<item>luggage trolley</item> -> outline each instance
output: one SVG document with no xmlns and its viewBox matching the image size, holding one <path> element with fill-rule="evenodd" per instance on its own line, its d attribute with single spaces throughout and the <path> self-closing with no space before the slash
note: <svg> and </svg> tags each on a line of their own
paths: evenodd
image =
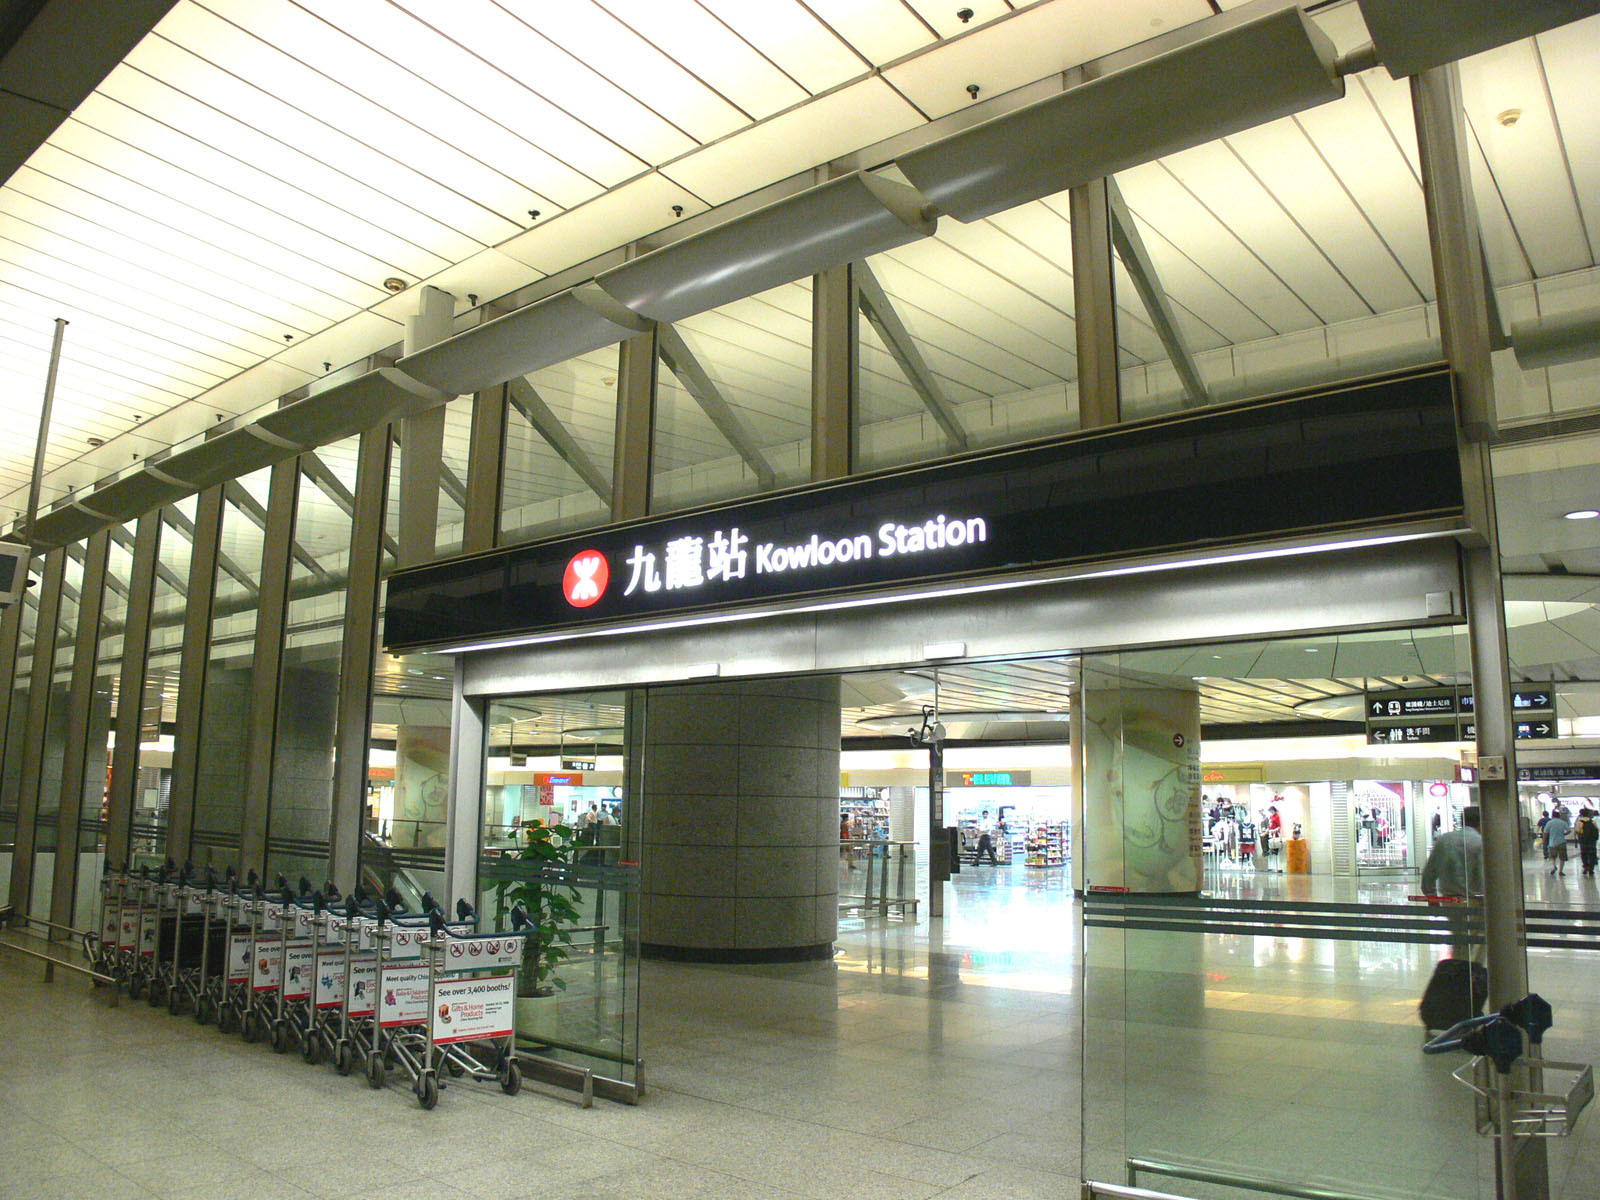
<svg viewBox="0 0 1600 1200">
<path fill-rule="evenodd" d="M 127 992 L 131 999 L 137 999 L 145 989 L 154 985 L 157 974 L 156 955 L 160 916 L 164 898 L 165 880 L 159 876 L 152 878 L 146 866 L 139 869 L 135 890 L 136 898 L 131 925 L 124 905 L 124 927 L 119 937 L 132 937 L 123 949 L 130 957 Z"/>
<path fill-rule="evenodd" d="M 329 880 L 321 891 L 313 894 L 309 926 L 312 949 L 311 993 L 302 1015 L 303 1021 L 296 1034 L 303 1060 L 309 1064 L 337 1058 L 345 1000 L 346 950 L 343 940 L 343 918 L 332 908 L 341 898 L 337 887 Z M 296 918 L 304 923 L 307 915 L 302 907 Z"/>
<path fill-rule="evenodd" d="M 243 908 L 248 919 L 250 953 L 247 983 L 240 1015 L 239 1032 L 245 1042 L 254 1042 L 270 1034 L 277 1015 L 279 987 L 282 973 L 284 944 L 283 930 L 285 905 L 258 893 L 256 897 L 248 898 Z"/>
<path fill-rule="evenodd" d="M 339 996 L 337 1032 L 333 1047 L 333 1063 L 339 1074 L 346 1075 L 359 1063 L 369 1063 L 375 1051 L 382 1055 L 377 1043 L 375 1019 L 376 1011 L 377 957 L 371 941 L 371 927 L 375 921 L 375 909 L 364 910 L 362 889 L 358 885 L 346 899 L 343 912 L 329 912 L 326 917 L 328 944 L 339 948 L 342 968 L 341 982 L 335 987 L 330 980 L 329 989 Z M 323 981 L 319 970 L 319 988 Z"/>
<path fill-rule="evenodd" d="M 430 985 L 427 1057 L 433 1068 L 417 1089 L 419 1102 L 428 1109 L 436 1102 L 439 1070 L 485 1082 L 497 1082 L 507 1095 L 517 1095 L 522 1081 L 515 1050 L 516 977 L 521 966 L 524 936 L 518 931 L 528 922 L 520 905 L 512 911 L 513 932 L 462 934 L 445 925 L 441 914 L 434 913 L 434 934 L 424 948 L 430 971 Z M 466 924 L 475 915 L 465 900 L 457 902 L 457 916 Z"/>
<path fill-rule="evenodd" d="M 281 960 L 277 980 L 275 1009 L 269 1027 L 269 1040 L 274 1052 L 285 1053 L 293 1041 L 305 1050 L 315 964 L 314 928 L 321 916 L 321 899 L 311 895 L 309 884 L 303 878 L 298 898 L 286 888 L 282 889 L 277 907 L 281 930 Z"/>
<path fill-rule="evenodd" d="M 91 966 L 95 971 L 113 978 L 119 987 L 126 984 L 126 973 L 119 940 L 123 905 L 128 879 L 125 873 L 113 870 L 108 861 L 101 877 L 101 910 L 98 934 L 90 933 L 85 935 L 84 949 Z"/>
<path fill-rule="evenodd" d="M 255 876 L 253 870 L 247 878 L 247 887 L 241 891 L 236 881 L 230 881 L 227 891 L 216 902 L 227 929 L 224 965 L 217 978 L 215 1008 L 217 1029 L 224 1034 L 241 1030 L 252 999 L 251 989 L 254 955 L 253 897 Z"/>
<path fill-rule="evenodd" d="M 377 957 L 377 1008 L 374 1047 L 367 1057 L 368 1083 L 375 1088 L 383 1087 L 388 1066 L 399 1065 L 411 1079 L 414 1091 L 423 1107 L 432 1109 L 438 1100 L 438 1079 L 432 1060 L 430 1021 L 433 970 L 423 950 L 439 929 L 432 898 L 423 896 L 423 914 L 391 914 L 387 905 L 379 906 L 371 931 Z M 459 923 L 454 930 L 466 937 L 474 931 L 472 923 Z M 392 889 L 387 900 L 399 899 Z"/>
<path fill-rule="evenodd" d="M 176 1017 L 187 1004 L 197 1013 L 203 992 L 206 966 L 221 949 L 220 928 L 214 932 L 210 914 L 210 896 L 215 886 L 214 875 L 202 880 L 194 878 L 192 866 L 186 866 L 177 886 L 176 909 L 170 941 L 162 940 L 161 953 L 168 965 L 165 991 L 167 1011 Z M 211 945 L 214 935 L 218 944 L 215 948 Z"/>
</svg>

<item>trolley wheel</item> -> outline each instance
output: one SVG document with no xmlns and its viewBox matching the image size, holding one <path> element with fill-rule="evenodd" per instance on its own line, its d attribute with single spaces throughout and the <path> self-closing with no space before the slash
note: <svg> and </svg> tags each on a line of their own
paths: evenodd
<svg viewBox="0 0 1600 1200">
<path fill-rule="evenodd" d="M 301 1058 L 308 1065 L 316 1065 L 321 1058 L 319 1041 L 316 1036 L 308 1033 L 301 1037 Z"/>
<path fill-rule="evenodd" d="M 182 1008 L 183 995 L 179 988 L 173 987 L 168 991 L 166 1008 L 171 1016 L 178 1016 Z"/>
<path fill-rule="evenodd" d="M 211 1019 L 210 1009 L 213 1003 L 212 999 L 206 995 L 202 995 L 197 998 L 193 1015 L 196 1024 L 207 1025 Z"/>
<path fill-rule="evenodd" d="M 240 1023 L 240 1037 L 247 1043 L 255 1043 L 261 1035 L 262 1031 L 259 1027 L 259 1020 L 253 1012 L 246 1012 L 242 1017 Z"/>
<path fill-rule="evenodd" d="M 353 1055 L 351 1047 L 348 1042 L 341 1040 L 335 1044 L 334 1059 L 334 1065 L 336 1072 L 342 1076 L 348 1075 L 353 1067 Z"/>
<path fill-rule="evenodd" d="M 272 1022 L 270 1028 L 270 1044 L 274 1052 L 281 1054 L 287 1051 L 289 1036 L 287 1022 L 280 1019 Z"/>
<path fill-rule="evenodd" d="M 159 980 L 151 979 L 146 992 L 146 1001 L 149 1007 L 154 1008 L 160 1007 L 164 994 L 168 990 Z"/>
<path fill-rule="evenodd" d="M 420 1076 L 415 1089 L 419 1105 L 425 1110 L 431 1110 L 436 1106 L 439 1096 L 439 1084 L 434 1072 L 426 1071 Z"/>
<path fill-rule="evenodd" d="M 135 1000 L 139 998 L 143 987 L 143 981 L 139 976 L 135 975 L 128 981 L 127 994 L 131 1000 Z"/>
<path fill-rule="evenodd" d="M 374 1053 L 368 1055 L 366 1067 L 367 1081 L 372 1089 L 381 1089 L 385 1083 L 386 1071 L 381 1054 Z"/>
<path fill-rule="evenodd" d="M 219 1004 L 217 1016 L 217 1028 L 220 1033 L 227 1034 L 235 1032 L 237 1025 L 236 1015 L 233 1005 L 227 1001 Z"/>
<path fill-rule="evenodd" d="M 509 1096 L 516 1096 L 520 1090 L 522 1082 L 522 1074 L 519 1066 L 515 1058 L 508 1058 L 501 1072 L 499 1081 L 502 1091 Z"/>
<path fill-rule="evenodd" d="M 464 1073 L 464 1068 L 456 1059 L 447 1057 L 444 1061 L 444 1065 L 452 1078 L 460 1078 Z"/>
</svg>

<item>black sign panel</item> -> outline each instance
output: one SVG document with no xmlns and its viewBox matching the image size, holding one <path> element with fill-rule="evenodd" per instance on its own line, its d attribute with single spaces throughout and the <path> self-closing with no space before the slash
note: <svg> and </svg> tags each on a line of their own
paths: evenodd
<svg viewBox="0 0 1600 1200">
<path fill-rule="evenodd" d="M 1561 764 L 1519 768 L 1517 773 L 1519 781 L 1528 782 L 1595 781 L 1600 782 L 1600 763 L 1580 763 L 1578 764 Z"/>
<path fill-rule="evenodd" d="M 1553 717 L 1538 717 L 1517 721 L 1514 727 L 1516 740 L 1536 740 L 1553 739 L 1558 737 L 1557 722 Z"/>
<path fill-rule="evenodd" d="M 384 642 L 391 651 L 427 646 L 464 647 L 543 632 L 1034 569 L 1268 540 L 1306 531 L 1356 531 L 1413 519 L 1455 517 L 1463 506 L 1449 373 L 1434 369 L 1322 394 L 1253 403 L 1082 434 L 620 525 L 395 572 L 388 581 Z"/>
<path fill-rule="evenodd" d="M 1534 688 L 1536 689 L 1516 690 L 1512 691 L 1512 707 L 1515 714 L 1545 711 L 1553 712 L 1555 700 L 1553 690 L 1548 688 Z"/>
<path fill-rule="evenodd" d="M 1453 742 L 1462 740 L 1457 724 L 1453 721 L 1421 724 L 1400 724 L 1378 727 L 1370 727 L 1367 732 L 1367 742 L 1371 745 L 1391 745 Z"/>
<path fill-rule="evenodd" d="M 1365 715 L 1369 721 L 1400 720 L 1434 716 L 1454 716 L 1457 711 L 1457 692 L 1450 688 L 1367 693 Z"/>
</svg>

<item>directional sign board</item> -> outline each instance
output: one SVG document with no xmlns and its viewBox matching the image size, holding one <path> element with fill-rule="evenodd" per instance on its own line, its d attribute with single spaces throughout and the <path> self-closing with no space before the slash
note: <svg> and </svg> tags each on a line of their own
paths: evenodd
<svg viewBox="0 0 1600 1200">
<path fill-rule="evenodd" d="M 1397 724 L 1388 726 L 1368 727 L 1368 744 L 1378 745 L 1421 744 L 1441 742 L 1452 742 L 1460 740 L 1458 728 L 1454 721 L 1429 724 Z"/>
<path fill-rule="evenodd" d="M 1447 688 L 1399 689 L 1366 693 L 1364 709 L 1368 745 L 1421 744 L 1476 740 L 1475 699 L 1472 690 Z M 1514 735 L 1517 741 L 1556 739 L 1559 735 L 1555 713 L 1555 696 L 1552 688 L 1529 686 L 1511 692 Z"/>
</svg>

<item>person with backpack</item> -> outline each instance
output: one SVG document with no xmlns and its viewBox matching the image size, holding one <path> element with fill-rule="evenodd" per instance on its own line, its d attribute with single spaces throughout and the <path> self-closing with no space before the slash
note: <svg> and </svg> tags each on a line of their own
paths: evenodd
<svg viewBox="0 0 1600 1200">
<path fill-rule="evenodd" d="M 1580 813 L 1576 828 L 1576 839 L 1579 845 L 1581 874 L 1592 879 L 1595 875 L 1600 846 L 1600 823 L 1596 819 L 1597 815 L 1593 809 L 1584 808 Z"/>
</svg>

